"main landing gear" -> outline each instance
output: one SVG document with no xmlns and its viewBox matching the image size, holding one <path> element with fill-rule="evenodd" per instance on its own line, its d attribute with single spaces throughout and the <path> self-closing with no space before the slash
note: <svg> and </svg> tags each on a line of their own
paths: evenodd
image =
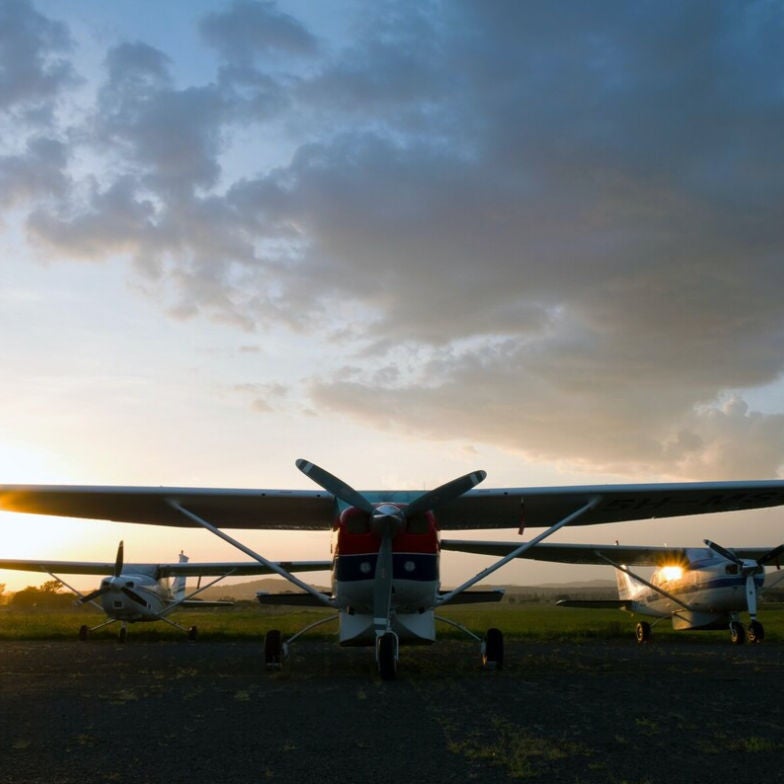
<svg viewBox="0 0 784 784">
<path fill-rule="evenodd" d="M 733 619 L 729 622 L 730 640 L 733 645 L 741 645 L 748 641 L 750 644 L 763 642 L 765 634 L 763 625 L 757 619 L 751 620 L 746 629 L 738 619 Z M 646 643 L 651 641 L 652 637 L 651 625 L 644 621 L 636 624 L 635 631 L 636 639 L 638 643 Z"/>
<path fill-rule="evenodd" d="M 448 619 L 438 617 L 441 620 L 459 628 L 473 638 L 481 643 L 481 660 L 483 669 L 498 670 L 502 669 L 504 660 L 504 641 L 503 634 L 498 628 L 490 628 L 482 639 L 462 625 Z M 264 659 L 266 670 L 281 670 L 288 655 L 288 647 L 299 636 L 313 627 L 335 619 L 333 616 L 312 624 L 284 642 L 280 630 L 272 629 L 265 634 L 264 643 Z M 399 655 L 399 638 L 392 630 L 378 636 L 376 643 L 376 660 L 379 674 L 382 680 L 389 681 L 396 678 Z"/>
<path fill-rule="evenodd" d="M 503 667 L 504 655 L 504 642 L 502 632 L 496 628 L 490 628 L 487 632 L 486 636 L 482 644 L 482 664 L 484 669 L 495 669 L 499 670 Z"/>
<path fill-rule="evenodd" d="M 652 634 L 651 625 L 647 622 L 642 622 L 636 623 L 635 632 L 635 636 L 638 643 L 640 644 L 650 642 L 652 638 Z"/>
<path fill-rule="evenodd" d="M 196 626 L 184 627 L 168 619 L 162 617 L 155 619 L 163 621 L 185 633 L 189 641 L 195 641 L 198 637 L 198 629 Z M 86 625 L 81 625 L 78 634 L 79 640 L 84 641 L 88 640 L 88 635 L 96 630 L 117 622 L 117 619 L 107 619 L 107 620 L 93 627 L 89 627 Z M 121 621 L 121 626 L 118 633 L 118 641 L 125 644 L 128 635 L 127 622 Z"/>
</svg>

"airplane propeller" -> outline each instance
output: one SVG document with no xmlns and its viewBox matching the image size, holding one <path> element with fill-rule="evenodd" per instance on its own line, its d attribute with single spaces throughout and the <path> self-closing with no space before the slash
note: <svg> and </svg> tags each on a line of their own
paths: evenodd
<svg viewBox="0 0 784 784">
<path fill-rule="evenodd" d="M 763 569 L 765 564 L 776 560 L 784 550 L 784 544 L 775 547 L 756 560 L 745 560 L 740 558 L 732 551 L 710 540 L 705 539 L 703 543 L 710 549 L 727 560 L 737 565 L 741 573 L 746 579 L 745 585 L 747 604 L 747 608 L 752 620 L 756 620 L 758 595 L 757 585 L 754 578 Z"/>
<path fill-rule="evenodd" d="M 382 634 L 388 630 L 391 606 L 393 567 L 393 555 L 392 542 L 396 535 L 404 529 L 406 521 L 425 512 L 434 510 L 459 497 L 484 480 L 487 472 L 479 470 L 457 478 L 419 496 L 406 506 L 401 506 L 391 503 L 383 503 L 375 505 L 364 496 L 337 477 L 307 460 L 297 459 L 296 466 L 307 476 L 322 488 L 350 506 L 357 508 L 369 514 L 371 528 L 380 538 L 373 595 L 373 613 L 377 634 Z"/>
<path fill-rule="evenodd" d="M 113 590 L 118 590 L 124 594 L 133 601 L 145 607 L 147 606 L 146 600 L 121 581 L 122 573 L 124 562 L 124 544 L 122 540 L 119 544 L 116 556 L 113 576 L 109 578 L 104 578 L 100 587 L 92 592 L 82 597 L 78 602 L 82 604 L 88 603 Z"/>
</svg>

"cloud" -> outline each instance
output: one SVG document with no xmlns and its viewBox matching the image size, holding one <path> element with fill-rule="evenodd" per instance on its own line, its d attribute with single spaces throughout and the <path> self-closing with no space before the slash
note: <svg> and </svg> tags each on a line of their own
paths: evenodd
<svg viewBox="0 0 784 784">
<path fill-rule="evenodd" d="M 9 207 L 39 199 L 62 197 L 69 189 L 69 180 L 65 172 L 67 161 L 68 149 L 62 142 L 44 137 L 33 137 L 28 140 L 26 150 L 20 155 L 0 156 L 0 206 Z"/>
<path fill-rule="evenodd" d="M 538 459 L 621 472 L 693 475 L 776 473 L 784 461 L 780 415 L 750 412 L 737 393 L 778 380 L 784 371 L 784 264 L 784 199 L 780 40 L 784 16 L 774 4 L 696 2 L 686 7 L 613 3 L 596 8 L 567 2 L 558 13 L 521 3 L 376 4 L 346 26 L 354 35 L 326 43 L 303 21 L 270 3 L 238 2 L 203 17 L 198 30 L 221 59 L 213 81 L 188 86 L 173 79 L 171 56 L 143 42 L 121 42 L 110 47 L 88 111 L 52 137 L 70 140 L 69 148 L 31 146 L 0 161 L 14 205 L 30 199 L 28 230 L 34 239 L 71 256 L 96 259 L 119 252 L 130 257 L 139 282 L 176 318 L 203 316 L 247 330 L 289 329 L 321 342 L 330 359 L 310 383 L 313 403 L 383 427 L 403 428 L 432 437 L 490 442 Z M 19 3 L 8 5 L 40 32 L 21 39 L 39 87 L 27 95 L 62 94 L 73 74 L 55 56 L 68 50 L 68 30 Z M 265 162 L 237 168 L 237 139 L 258 139 L 240 158 Z M 87 177 L 70 164 L 76 152 L 96 163 Z"/>
<path fill-rule="evenodd" d="M 71 50 L 72 42 L 66 26 L 62 23 L 51 20 L 36 11 L 28 0 L 9 0 L 0 4 L 0 110 L 12 113 L 18 121 L 31 122 L 37 125 L 50 121 L 55 102 L 64 90 L 75 85 L 78 79 L 72 66 L 64 56 Z"/>
<path fill-rule="evenodd" d="M 317 39 L 295 17 L 278 9 L 274 2 L 251 2 L 247 0 L 235 0 L 227 10 L 206 14 L 199 24 L 199 29 L 206 42 L 217 49 L 226 60 L 235 63 L 250 64 L 256 59 L 272 52 L 290 55 L 312 55 L 318 50 Z"/>
</svg>

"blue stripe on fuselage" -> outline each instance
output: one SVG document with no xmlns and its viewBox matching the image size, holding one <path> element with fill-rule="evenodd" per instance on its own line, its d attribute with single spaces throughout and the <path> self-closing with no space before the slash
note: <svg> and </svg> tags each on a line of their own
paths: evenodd
<svg viewBox="0 0 784 784">
<path fill-rule="evenodd" d="M 700 592 L 708 590 L 713 590 L 737 587 L 745 589 L 746 577 L 734 575 L 733 576 L 723 577 L 687 585 L 680 585 L 671 587 L 664 584 L 660 586 L 671 594 L 676 597 Z M 652 592 L 644 597 L 646 601 L 651 602 L 666 601 L 666 597 L 656 592 Z M 764 582 L 764 575 L 755 575 L 754 579 L 758 589 L 762 589 Z"/>
<path fill-rule="evenodd" d="M 393 579 L 421 581 L 438 581 L 438 555 L 431 553 L 393 553 Z M 337 581 L 346 582 L 372 579 L 375 574 L 377 553 L 338 555 L 335 559 L 334 572 Z"/>
</svg>

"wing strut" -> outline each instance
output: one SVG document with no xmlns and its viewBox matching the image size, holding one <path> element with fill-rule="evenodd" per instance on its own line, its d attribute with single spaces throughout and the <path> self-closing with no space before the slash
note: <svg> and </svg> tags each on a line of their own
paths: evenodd
<svg viewBox="0 0 784 784">
<path fill-rule="evenodd" d="M 601 496 L 595 496 L 586 504 L 568 515 L 534 538 L 522 544 L 502 558 L 453 590 L 442 595 L 437 602 L 438 606 L 445 604 L 478 582 L 482 580 L 526 551 L 559 530 L 593 509 L 602 501 Z"/>
<path fill-rule="evenodd" d="M 167 499 L 167 504 L 194 522 L 230 544 L 269 569 L 272 572 L 292 583 L 302 590 L 313 596 L 324 605 L 331 607 L 335 606 L 332 598 L 299 579 L 276 563 L 270 561 L 183 506 L 174 499 Z"/>
</svg>

